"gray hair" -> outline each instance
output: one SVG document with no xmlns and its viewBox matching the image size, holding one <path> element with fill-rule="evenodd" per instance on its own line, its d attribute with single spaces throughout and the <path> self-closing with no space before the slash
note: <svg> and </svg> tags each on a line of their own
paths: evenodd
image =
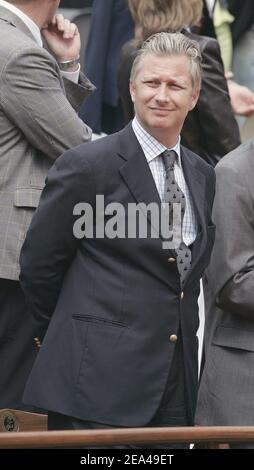
<svg viewBox="0 0 254 470">
<path fill-rule="evenodd" d="M 143 43 L 137 54 L 132 66 L 130 77 L 131 83 L 135 80 L 140 63 L 143 57 L 149 54 L 153 54 L 158 56 L 169 55 L 179 55 L 183 54 L 190 58 L 190 69 L 192 84 L 193 88 L 197 89 L 201 87 L 202 67 L 201 63 L 202 59 L 199 44 L 195 41 L 190 39 L 182 33 L 171 33 L 161 32 L 152 35 Z"/>
</svg>

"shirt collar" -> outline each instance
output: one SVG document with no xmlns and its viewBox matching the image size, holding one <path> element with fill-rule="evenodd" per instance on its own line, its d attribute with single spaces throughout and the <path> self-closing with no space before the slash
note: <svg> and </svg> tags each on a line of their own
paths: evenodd
<svg viewBox="0 0 254 470">
<path fill-rule="evenodd" d="M 181 160 L 180 143 L 180 136 L 179 136 L 176 144 L 174 147 L 168 148 L 158 141 L 145 130 L 139 122 L 136 116 L 135 116 L 132 122 L 132 127 L 135 134 L 140 144 L 148 162 L 149 163 L 160 155 L 166 150 L 174 150 L 177 154 L 177 165 L 182 168 Z"/>
<path fill-rule="evenodd" d="M 212 18 L 213 13 L 215 5 L 215 0 L 205 0 L 205 1 L 207 8 L 208 11 L 211 18 Z"/>
<path fill-rule="evenodd" d="M 1 6 L 7 9 L 12 12 L 22 20 L 25 24 L 32 34 L 37 44 L 41 47 L 43 46 L 40 30 L 38 26 L 33 22 L 31 18 L 24 13 L 18 8 L 8 2 L 4 0 L 0 0 L 0 6 Z"/>
</svg>

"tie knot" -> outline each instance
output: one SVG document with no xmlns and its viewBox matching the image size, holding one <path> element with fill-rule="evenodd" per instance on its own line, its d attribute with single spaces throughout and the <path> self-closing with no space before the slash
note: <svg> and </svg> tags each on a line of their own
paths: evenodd
<svg viewBox="0 0 254 470">
<path fill-rule="evenodd" d="M 166 172 L 169 170 L 173 170 L 175 162 L 176 162 L 177 156 L 176 152 L 173 150 L 165 150 L 162 154 L 164 164 Z"/>
</svg>

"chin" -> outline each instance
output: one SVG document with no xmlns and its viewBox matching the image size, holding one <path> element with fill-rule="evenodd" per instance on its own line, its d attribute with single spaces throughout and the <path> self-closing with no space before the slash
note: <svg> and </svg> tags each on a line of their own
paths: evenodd
<svg viewBox="0 0 254 470">
<path fill-rule="evenodd" d="M 167 129 L 167 128 L 172 127 L 169 124 L 168 120 L 166 121 L 165 119 L 161 118 L 157 118 L 153 120 L 154 121 L 150 123 L 151 125 L 151 127 Z"/>
</svg>

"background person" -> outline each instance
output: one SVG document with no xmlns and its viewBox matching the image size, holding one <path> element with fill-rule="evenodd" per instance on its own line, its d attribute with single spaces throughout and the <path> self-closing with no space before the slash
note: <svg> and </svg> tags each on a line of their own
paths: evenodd
<svg viewBox="0 0 254 470">
<path fill-rule="evenodd" d="M 216 168 L 216 193 L 213 212 L 213 218 L 216 225 L 216 232 L 215 243 L 210 263 L 206 272 L 204 283 L 205 311 L 205 361 L 199 391 L 199 395 L 196 418 L 196 424 L 206 426 L 252 426 L 254 413 L 253 396 L 253 385 L 254 381 L 253 370 L 254 335 L 254 297 L 253 290 L 254 268 L 253 240 L 254 234 L 253 212 L 254 194 L 253 188 L 254 168 L 253 160 L 254 154 L 254 140 L 249 140 L 223 158 Z M 229 447 L 244 448 L 254 448 L 252 443 L 238 443 Z"/>
<path fill-rule="evenodd" d="M 118 131 L 123 127 L 123 115 L 117 85 L 117 76 L 121 47 L 127 41 L 133 36 L 134 25 L 128 7 L 126 0 L 109 0 L 105 1 L 97 0 L 93 0 L 92 10 L 91 23 L 85 57 L 85 68 L 90 78 L 96 86 L 96 90 L 81 108 L 80 117 L 92 127 L 93 131 L 99 134 L 102 132 L 108 134 Z"/>
<path fill-rule="evenodd" d="M 91 137 L 91 130 L 77 115 L 75 111 L 87 95 L 94 87 L 84 75 L 79 73 L 78 61 L 80 46 L 80 37 L 75 25 L 64 19 L 61 15 L 54 17 L 55 12 L 59 5 L 58 0 L 24 0 L 8 1 L 0 0 L 0 196 L 1 200 L 0 211 L 0 316 L 0 357 L 2 366 L 0 376 L 0 407 L 22 408 L 22 394 L 25 383 L 36 353 L 32 321 L 27 311 L 24 296 L 19 283 L 19 254 L 33 214 L 38 204 L 49 168 L 62 152 L 75 145 L 88 141 Z M 50 52 L 42 47 L 41 30 Z"/>
<path fill-rule="evenodd" d="M 215 37 L 217 32 L 214 27 L 214 20 L 215 6 L 219 3 L 224 9 L 228 7 L 230 12 L 238 17 L 237 9 L 239 8 L 244 14 L 245 19 L 243 23 L 237 20 L 230 24 L 231 26 L 234 40 L 236 33 L 239 33 L 241 29 L 237 29 L 239 25 L 243 26 L 252 16 L 249 10 L 251 7 L 252 0 L 247 0 L 241 3 L 228 0 L 208 0 L 204 1 L 203 20 L 199 32 L 203 34 Z M 247 117 L 254 114 L 254 94 L 252 91 L 252 86 L 249 88 L 239 80 L 239 84 L 237 73 L 235 78 L 232 79 L 234 75 L 230 69 L 225 75 L 228 81 L 228 87 L 232 106 L 234 114 L 238 117 L 237 122 L 244 121 L 241 117 Z M 220 42 L 220 47 L 222 50 L 224 46 L 230 43 L 232 44 L 232 36 L 230 33 L 229 23 L 225 22 L 222 26 L 224 37 L 224 41 Z M 235 11 L 236 2 L 238 4 Z M 248 13 L 247 19 L 246 16 L 247 11 Z M 226 53 L 228 55 L 229 48 Z M 220 36 L 217 38 L 220 40 Z M 234 72 L 235 70 L 235 64 L 234 66 Z"/>
</svg>

